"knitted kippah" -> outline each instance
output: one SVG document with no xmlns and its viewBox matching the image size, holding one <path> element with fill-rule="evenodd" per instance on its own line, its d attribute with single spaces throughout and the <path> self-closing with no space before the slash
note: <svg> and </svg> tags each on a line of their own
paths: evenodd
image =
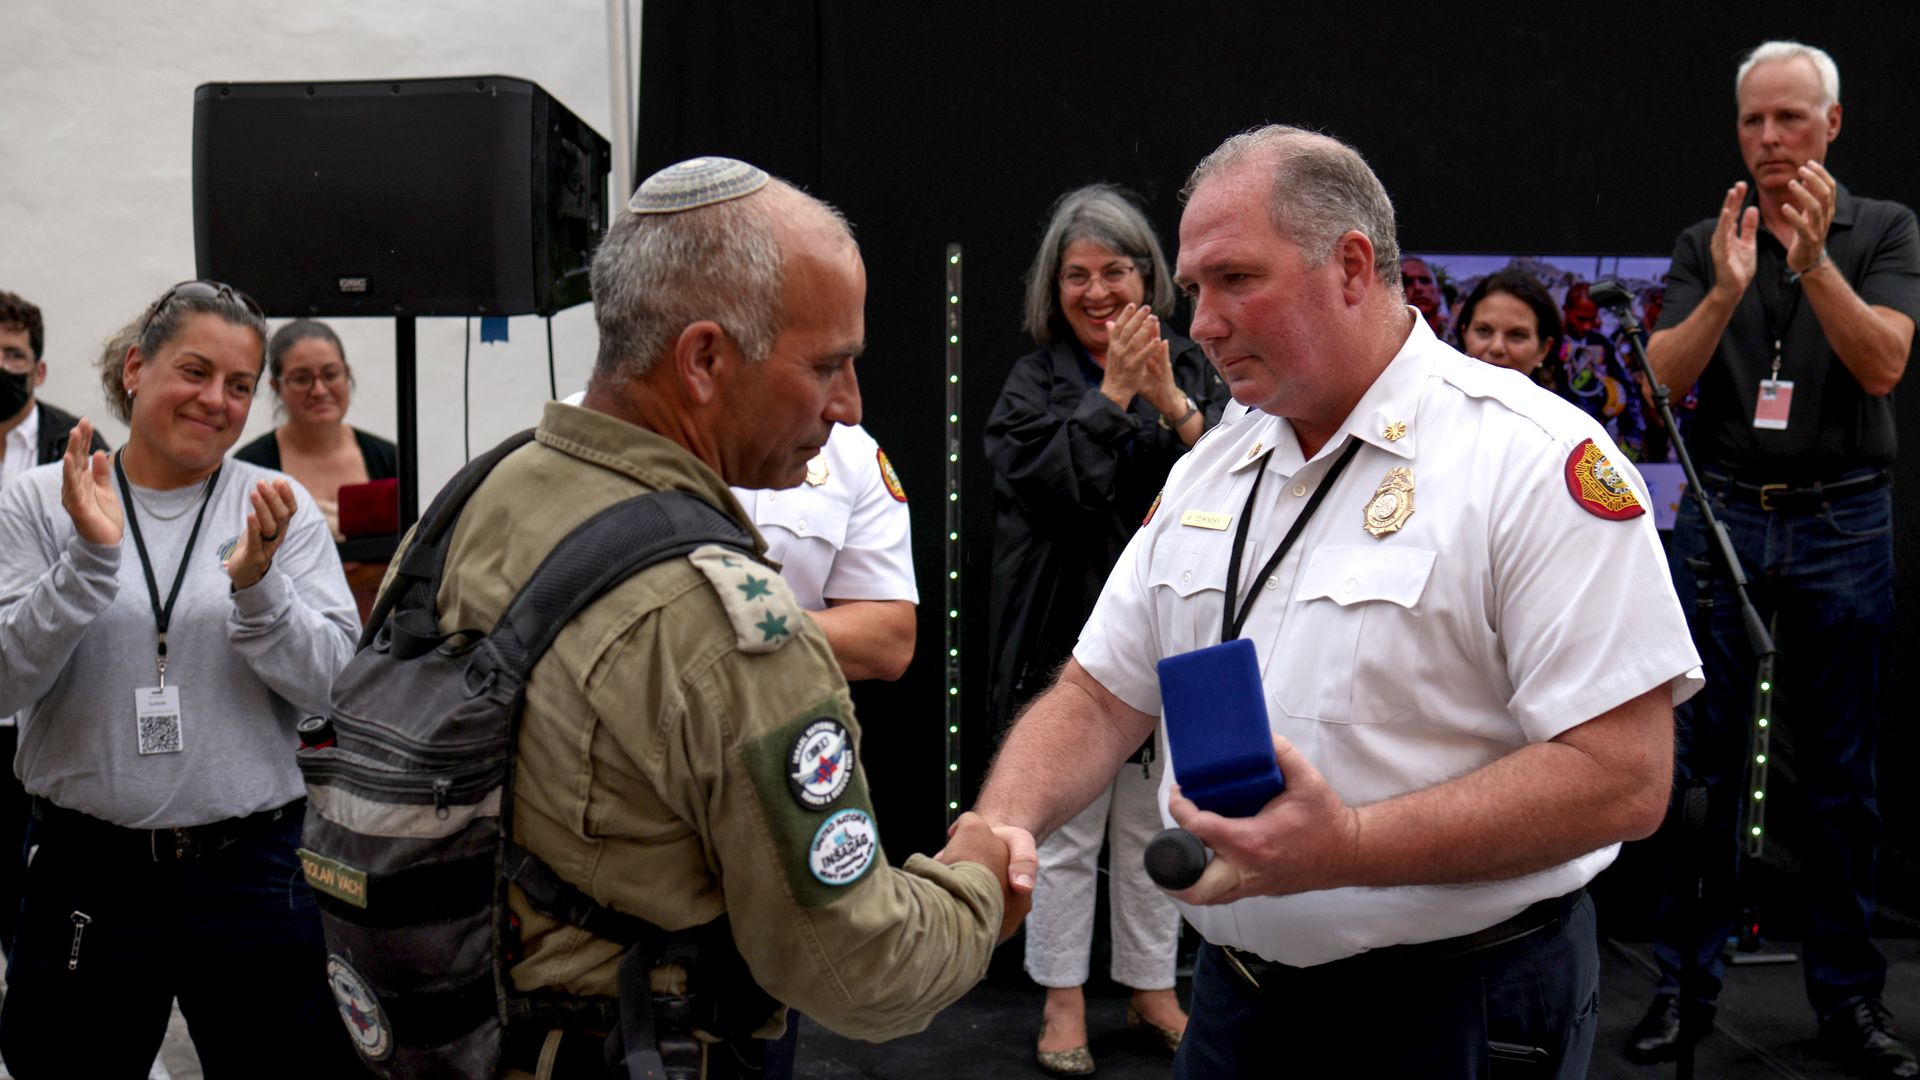
<svg viewBox="0 0 1920 1080">
<path fill-rule="evenodd" d="M 633 194 L 628 204 L 629 211 L 642 214 L 674 213 L 724 202 L 751 194 L 765 186 L 771 180 L 768 173 L 748 163 L 725 157 L 698 157 L 671 165 L 648 177 Z"/>
</svg>

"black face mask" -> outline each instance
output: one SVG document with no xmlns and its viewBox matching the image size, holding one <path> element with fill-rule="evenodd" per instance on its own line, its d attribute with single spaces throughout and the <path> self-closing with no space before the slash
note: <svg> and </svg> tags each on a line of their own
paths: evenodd
<svg viewBox="0 0 1920 1080">
<path fill-rule="evenodd" d="M 16 374 L 0 370 L 0 420 L 8 419 L 19 413 L 26 404 L 32 400 L 33 388 L 31 372 Z"/>
</svg>

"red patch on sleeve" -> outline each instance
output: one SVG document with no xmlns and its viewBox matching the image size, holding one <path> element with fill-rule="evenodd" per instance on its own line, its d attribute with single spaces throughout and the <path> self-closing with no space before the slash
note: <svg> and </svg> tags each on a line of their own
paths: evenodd
<svg viewBox="0 0 1920 1080">
<path fill-rule="evenodd" d="M 908 500 L 900 481 L 889 460 L 883 450 L 876 449 L 876 460 L 886 488 L 891 497 L 901 503 L 906 503 Z"/>
<path fill-rule="evenodd" d="M 1627 520 L 1644 514 L 1645 510 L 1630 484 L 1600 448 L 1590 438 L 1585 440 L 1570 453 L 1564 469 L 1567 487 L 1575 502 L 1595 516 L 1610 520 Z"/>
<path fill-rule="evenodd" d="M 1164 491 L 1163 490 L 1155 495 L 1156 496 L 1141 523 L 1142 528 L 1152 521 L 1160 506 Z"/>
</svg>

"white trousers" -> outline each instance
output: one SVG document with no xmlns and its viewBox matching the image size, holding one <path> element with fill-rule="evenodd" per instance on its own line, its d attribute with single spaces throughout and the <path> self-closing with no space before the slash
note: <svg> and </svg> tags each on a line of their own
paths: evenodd
<svg viewBox="0 0 1920 1080">
<path fill-rule="evenodd" d="M 1039 871 L 1026 926 L 1025 971 L 1040 985 L 1052 988 L 1080 987 L 1087 981 L 1103 832 L 1109 845 L 1111 976 L 1115 982 L 1141 991 L 1173 988 L 1181 917 L 1172 902 L 1146 875 L 1142 856 L 1147 843 L 1162 828 L 1156 799 L 1164 760 L 1157 754 L 1149 776 L 1136 761 L 1123 764 L 1110 785 L 1085 809 L 1047 839 L 1039 848 Z"/>
</svg>

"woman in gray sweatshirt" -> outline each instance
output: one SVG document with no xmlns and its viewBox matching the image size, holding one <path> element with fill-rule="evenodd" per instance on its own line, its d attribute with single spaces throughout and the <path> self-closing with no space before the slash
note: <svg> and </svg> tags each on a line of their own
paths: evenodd
<svg viewBox="0 0 1920 1080">
<path fill-rule="evenodd" d="M 295 855 L 305 801 L 293 754 L 296 722 L 326 709 L 332 679 L 353 652 L 358 617 L 323 518 L 304 489 L 281 474 L 223 458 L 242 432 L 261 371 L 266 323 L 250 298 L 216 282 L 189 282 L 172 288 L 108 345 L 101 366 L 109 406 L 131 429 L 117 455 L 89 451 L 92 422 L 79 421 L 64 461 L 32 469 L 0 494 L 0 715 L 22 709 L 15 769 L 32 799 L 20 930 L 9 946 L 8 990 L 0 1017 L 0 1053 L 13 1076 L 146 1076 L 177 996 L 208 1077 L 352 1075 L 351 1054 L 328 993 L 318 916 Z"/>
</svg>

